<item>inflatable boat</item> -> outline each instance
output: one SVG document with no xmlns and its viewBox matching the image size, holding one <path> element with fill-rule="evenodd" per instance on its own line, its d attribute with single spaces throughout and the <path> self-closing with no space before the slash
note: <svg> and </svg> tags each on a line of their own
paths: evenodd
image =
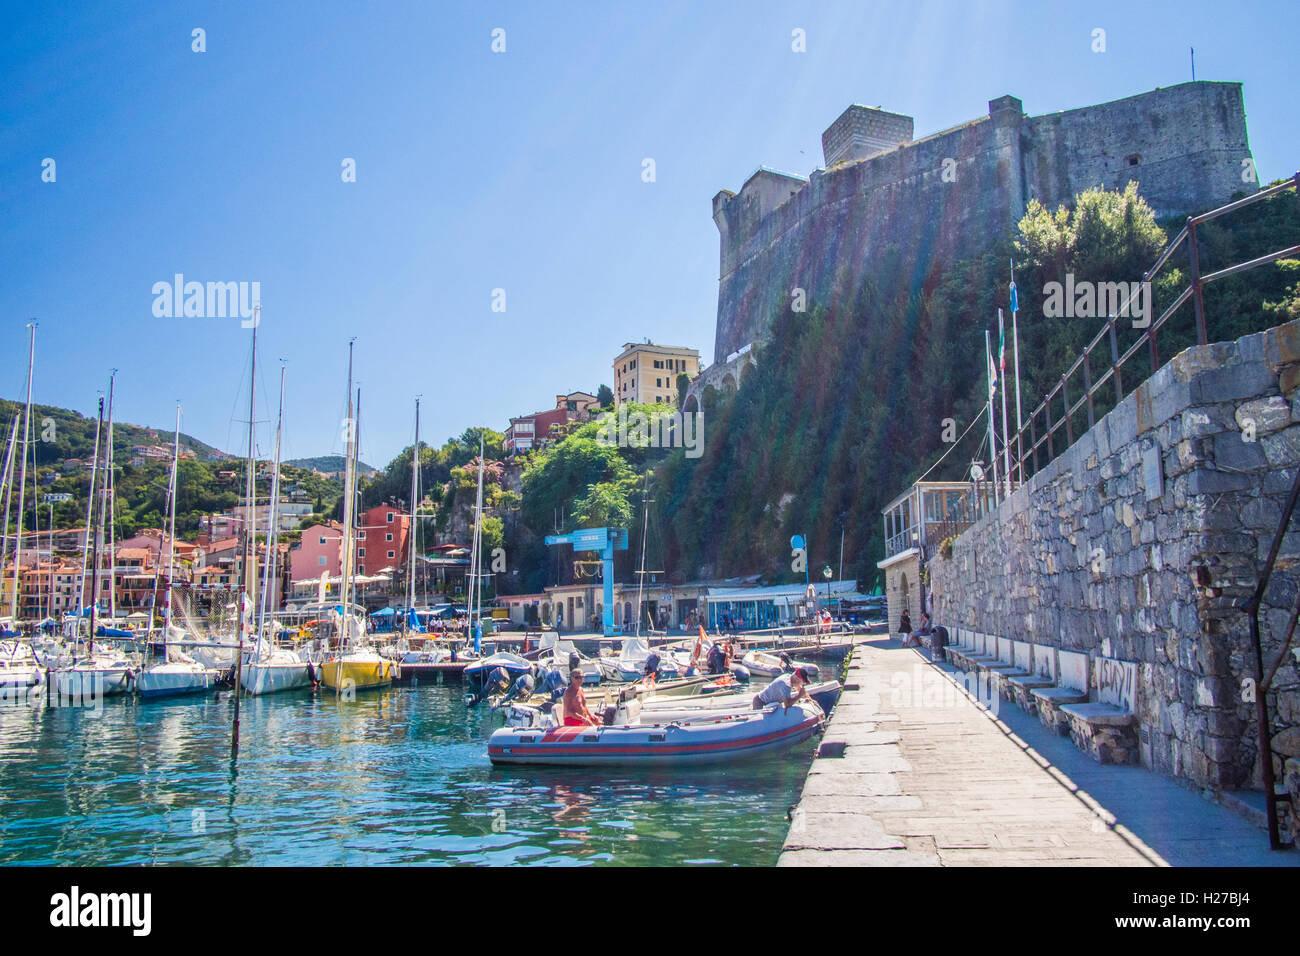
<svg viewBox="0 0 1300 956">
<path fill-rule="evenodd" d="M 627 764 L 638 765 L 715 762 L 736 759 L 797 744 L 811 737 L 824 723 L 824 712 L 813 702 L 803 702 L 786 709 L 776 705 L 751 713 L 706 716 L 701 719 L 655 723 L 652 715 L 636 715 L 632 722 L 607 726 L 554 726 L 549 729 L 501 728 L 489 738 L 488 755 L 493 765 L 515 765 L 519 764 L 585 766 Z M 628 713 L 626 708 L 619 707 L 620 714 Z"/>
</svg>

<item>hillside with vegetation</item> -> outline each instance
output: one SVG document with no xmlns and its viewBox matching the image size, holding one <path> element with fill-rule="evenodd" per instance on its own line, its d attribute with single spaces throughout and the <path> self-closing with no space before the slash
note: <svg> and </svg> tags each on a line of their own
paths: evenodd
<svg viewBox="0 0 1300 956">
<path fill-rule="evenodd" d="M 31 505 L 33 492 L 41 497 L 39 528 L 48 529 L 52 510 L 53 526 L 58 529 L 84 527 L 97 420 L 64 408 L 34 404 L 30 434 L 35 466 L 28 465 L 25 529 L 32 530 Z M 129 537 L 142 528 L 163 528 L 166 523 L 170 459 L 145 458 L 140 465 L 131 464 L 135 445 L 165 446 L 170 452 L 174 436 L 170 431 L 114 422 L 115 529 L 118 539 Z M 245 478 L 244 463 L 182 432 L 179 446 L 195 454 L 179 461 L 176 512 L 177 534 L 191 541 L 197 537 L 203 516 L 232 508 L 242 500 Z M 332 511 L 341 494 L 341 483 L 303 468 L 286 465 L 282 469 L 282 484 L 311 499 L 314 512 L 323 515 Z M 0 444 L 0 464 L 16 415 L 21 442 L 23 403 L 0 399 L 0 425 L 5 429 Z M 270 493 L 270 476 L 258 478 L 257 493 L 265 499 Z M 44 495 L 72 495 L 71 500 L 44 503 Z M 10 517 L 10 530 L 17 528 L 16 510 Z M 18 491 L 17 465 L 15 461 L 14 496 Z M 101 454 L 106 440 L 101 438 Z"/>
<path fill-rule="evenodd" d="M 845 575 L 872 586 L 884 549 L 880 509 L 924 474 L 934 480 L 963 480 L 973 457 L 988 461 L 983 417 L 986 403 L 985 329 L 997 350 L 997 308 L 1008 306 L 1008 260 L 1017 262 L 1021 381 L 1025 421 L 1105 322 L 1100 318 L 1044 318 L 1044 285 L 1073 273 L 1076 282 L 1138 281 L 1182 223 L 1160 223 L 1132 188 L 1123 192 L 1093 190 L 1079 196 L 1073 209 L 1048 210 L 1032 201 L 1014 235 L 996 244 L 988 255 L 954 263 L 934 262 L 913 286 L 902 280 L 911 264 L 898 263 L 898 282 L 878 281 L 804 314 L 781 313 L 757 357 L 757 367 L 736 395 L 706 394 L 705 454 L 694 462 L 676 451 L 658 474 L 658 496 L 669 516 L 667 564 L 689 574 L 727 575 L 759 571 L 774 580 L 791 580 L 789 539 L 795 532 L 809 537 L 809 564 L 837 566 L 842 528 L 845 542 Z M 1217 282 L 1205 290 L 1209 341 L 1229 340 L 1298 316 L 1297 263 L 1280 263 Z M 1202 273 L 1297 243 L 1300 227 L 1294 194 L 1286 193 L 1200 227 Z M 1186 304 L 1158 335 L 1162 362 L 1196 341 L 1192 308 Z M 1188 281 L 1185 265 L 1162 273 L 1153 285 L 1155 319 Z M 1123 368 L 1129 389 L 1152 373 L 1145 348 Z M 1114 406 L 1114 392 L 1102 389 L 1094 406 L 1098 418 Z M 958 436 L 974 423 L 956 447 L 944 443 L 945 419 L 952 419 Z M 1142 334 L 1125 325 L 1118 344 L 1121 354 Z M 1075 436 L 1088 426 L 1082 409 L 1073 422 Z M 1098 354 L 1090 366 L 1095 377 L 1106 368 Z M 1008 374 L 1012 369 L 1008 328 Z"/>
<path fill-rule="evenodd" d="M 485 549 L 506 548 L 508 572 L 497 577 L 502 592 L 529 593 L 574 579 L 573 554 L 543 544 L 548 532 L 606 525 L 629 527 L 630 547 L 616 561 L 619 580 L 629 580 L 640 559 L 644 499 L 650 502 L 645 564 L 675 581 L 757 574 L 770 583 L 803 579 L 791 571 L 790 536 L 808 537 L 810 566 L 837 565 L 843 531 L 845 576 L 872 587 L 884 549 L 880 509 L 917 479 L 965 480 L 973 458 L 987 462 L 985 331 L 997 349 L 997 309 L 1008 307 L 1009 261 L 1016 263 L 1022 391 L 1025 421 L 1101 327 L 1102 318 L 1046 318 L 1043 287 L 1072 273 L 1077 282 L 1138 281 L 1182 224 L 1158 221 L 1133 188 L 1122 191 L 1088 190 L 1070 208 L 1047 209 L 1032 201 L 1017 228 L 981 255 L 957 262 L 893 262 L 865 285 L 853 285 L 845 268 L 836 294 L 803 313 L 779 313 L 738 393 L 704 390 L 703 456 L 688 459 L 682 450 L 610 447 L 598 440 L 599 422 L 576 425 L 543 448 L 505 460 L 501 433 L 478 427 L 421 453 L 422 547 L 436 539 L 470 542 L 480 433 L 485 436 Z M 1210 341 L 1229 340 L 1300 316 L 1300 262 L 1281 262 L 1207 286 L 1204 300 Z M 1294 195 L 1284 194 L 1200 227 L 1202 272 L 1296 243 L 1300 228 Z M 410 498 L 410 446 L 362 485 L 365 505 Z M 1159 333 L 1161 362 L 1197 341 L 1191 308 L 1187 304 Z M 1187 283 L 1187 265 L 1178 259 L 1153 283 L 1153 319 Z M 1152 372 L 1144 349 L 1123 368 L 1129 389 Z M 1098 418 L 1114 405 L 1113 391 L 1101 390 L 1094 405 Z M 1122 353 L 1141 333 L 1124 324 L 1118 342 Z M 1082 410 L 1072 423 L 1076 435 L 1088 426 Z M 1090 368 L 1098 376 L 1105 368 L 1097 355 Z M 1012 364 L 1008 314 L 1008 375 Z"/>
</svg>

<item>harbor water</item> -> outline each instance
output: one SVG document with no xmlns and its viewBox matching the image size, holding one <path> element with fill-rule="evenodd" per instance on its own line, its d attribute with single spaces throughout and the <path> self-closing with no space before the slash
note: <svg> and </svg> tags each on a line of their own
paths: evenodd
<svg viewBox="0 0 1300 956">
<path fill-rule="evenodd" d="M 204 865 L 529 864 L 556 865 L 770 865 L 776 862 L 815 747 L 815 740 L 788 751 L 712 767 L 608 768 L 492 768 L 486 756 L 487 737 L 503 723 L 501 715 L 465 706 L 460 685 L 431 685 L 360 693 L 353 702 L 306 691 L 242 699 L 239 759 L 230 756 L 233 697 L 228 691 L 195 699 L 144 702 L 112 697 L 96 709 L 11 703 L 0 709 L 0 864 L 80 865 L 200 864 Z"/>
</svg>

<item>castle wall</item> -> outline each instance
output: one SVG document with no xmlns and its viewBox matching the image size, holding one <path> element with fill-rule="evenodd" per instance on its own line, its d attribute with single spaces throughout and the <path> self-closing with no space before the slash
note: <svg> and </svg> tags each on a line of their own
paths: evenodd
<svg viewBox="0 0 1300 956">
<path fill-rule="evenodd" d="M 1243 159 L 1251 158 L 1240 83 L 1195 82 L 1183 84 L 1100 105 L 1034 117 L 1026 121 L 1024 151 L 1027 198 L 1037 198 L 1047 206 L 1068 203 L 1083 190 L 1100 185 L 1116 190 L 1137 179 L 1140 193 L 1160 217 L 1203 211 L 1228 200 L 1234 192 L 1254 188 L 1241 178 Z"/>
<path fill-rule="evenodd" d="M 990 101 L 990 115 L 860 161 L 814 172 L 805 186 L 799 178 L 760 170 L 735 196 L 725 190 L 714 197 L 714 218 L 720 232 L 720 279 L 714 361 L 760 338 L 795 286 L 807 291 L 809 308 L 829 304 L 838 278 L 849 295 L 874 275 L 902 276 L 915 288 L 929 267 L 977 253 L 1014 228 L 1030 197 L 1057 206 L 1092 186 L 1121 187 L 1132 178 L 1160 216 L 1206 210 L 1255 185 L 1241 182 L 1242 159 L 1250 158 L 1240 84 L 1198 82 L 1162 89 L 1111 103 L 1037 117 L 1024 117 L 1019 99 L 1007 96 Z"/>
<path fill-rule="evenodd" d="M 746 191 L 715 205 L 715 215 L 722 237 L 718 319 L 714 355 L 717 361 L 757 339 L 797 286 L 808 291 L 808 308 L 827 303 L 839 272 L 852 288 L 898 261 L 912 270 L 916 282 L 930 263 L 948 260 L 961 249 L 988 241 L 984 233 L 993 222 L 1004 233 L 1021 209 L 1018 165 L 1019 115 L 1010 124 L 984 119 L 856 163 L 814 173 L 809 183 L 761 219 L 746 215 Z M 955 182 L 943 181 L 944 159 L 954 161 Z"/>
<path fill-rule="evenodd" d="M 935 555 L 929 564 L 939 623 L 1136 665 L 1135 705 L 1141 763 L 1149 768 L 1202 786 L 1230 789 L 1259 785 L 1253 697 L 1254 660 L 1244 602 L 1255 587 L 1300 461 L 1300 321 L 1233 341 L 1192 348 L 1179 354 L 996 510 L 953 540 L 951 558 Z M 1300 662 L 1288 654 L 1269 694 L 1277 777 L 1300 800 Z M 1260 615 L 1265 667 L 1278 658 L 1300 578 L 1300 534 L 1287 534 Z"/>
</svg>

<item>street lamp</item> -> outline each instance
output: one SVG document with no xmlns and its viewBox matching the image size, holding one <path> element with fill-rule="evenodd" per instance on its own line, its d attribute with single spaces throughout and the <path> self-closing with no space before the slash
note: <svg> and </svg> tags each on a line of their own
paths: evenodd
<svg viewBox="0 0 1300 956">
<path fill-rule="evenodd" d="M 830 600 L 830 582 L 834 572 L 828 563 L 822 570 L 822 575 L 827 583 L 827 605 L 829 608 Z"/>
</svg>

